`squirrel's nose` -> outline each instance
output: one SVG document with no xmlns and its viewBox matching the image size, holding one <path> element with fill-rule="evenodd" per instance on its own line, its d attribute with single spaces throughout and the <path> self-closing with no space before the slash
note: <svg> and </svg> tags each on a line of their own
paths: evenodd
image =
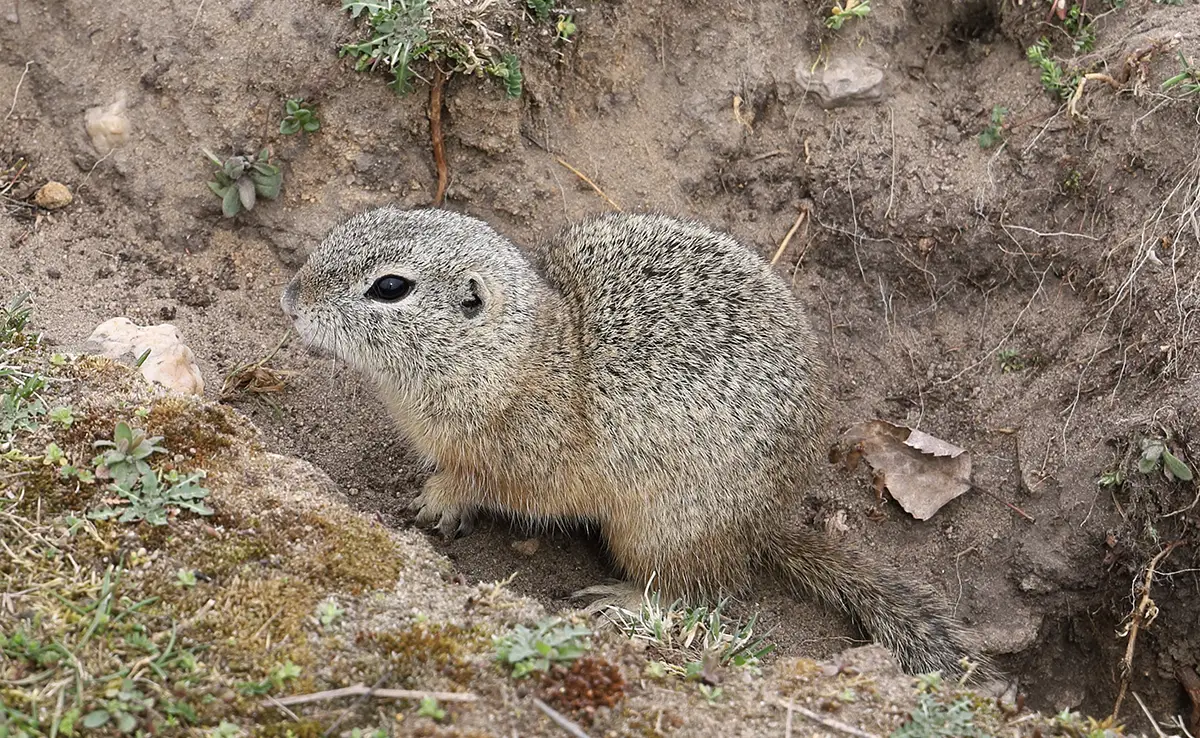
<svg viewBox="0 0 1200 738">
<path fill-rule="evenodd" d="M 299 278 L 293 278 L 284 289 L 281 296 L 281 306 L 284 313 L 290 318 L 296 319 L 296 311 L 295 306 L 299 289 Z"/>
</svg>

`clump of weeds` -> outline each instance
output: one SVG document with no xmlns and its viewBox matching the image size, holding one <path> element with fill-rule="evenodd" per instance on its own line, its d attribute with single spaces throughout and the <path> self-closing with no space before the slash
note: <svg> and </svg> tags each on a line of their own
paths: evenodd
<svg viewBox="0 0 1200 738">
<path fill-rule="evenodd" d="M 364 20 L 369 36 L 363 40 L 343 45 L 339 54 L 353 58 L 356 71 L 380 70 L 391 74 L 390 86 L 400 94 L 413 92 L 415 78 L 427 79 L 417 69 L 435 68 L 448 76 L 459 74 L 494 78 L 500 82 L 509 98 L 520 97 L 523 89 L 523 76 L 513 40 L 517 36 L 523 13 L 508 4 L 481 3 L 475 6 L 464 4 L 441 8 L 435 18 L 430 0 L 343 0 L 341 8 L 354 18 Z M 552 43 L 568 42 L 578 30 L 572 13 L 558 10 L 553 0 L 527 0 L 527 7 L 535 23 L 553 23 Z"/>
<path fill-rule="evenodd" d="M 588 639 L 592 632 L 587 627 L 571 623 L 558 618 L 550 618 L 539 622 L 533 629 L 519 624 L 511 633 L 495 638 L 496 658 L 510 668 L 513 677 L 520 678 L 535 672 L 544 672 L 549 670 L 553 664 L 570 664 L 585 654 L 591 648 Z"/>
<path fill-rule="evenodd" d="M 840 30 L 847 21 L 854 18 L 863 19 L 871 12 L 870 0 L 845 0 L 844 3 L 839 0 L 834 5 L 825 21 L 825 25 L 832 30 Z"/>
</svg>

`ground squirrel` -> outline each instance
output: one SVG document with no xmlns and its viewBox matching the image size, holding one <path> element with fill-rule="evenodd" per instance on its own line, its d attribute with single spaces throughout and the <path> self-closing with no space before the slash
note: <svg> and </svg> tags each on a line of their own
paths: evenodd
<svg viewBox="0 0 1200 738">
<path fill-rule="evenodd" d="M 650 581 L 668 597 L 703 598 L 744 589 L 762 567 L 777 571 L 791 587 L 849 614 L 910 672 L 959 673 L 963 656 L 978 660 L 964 631 L 932 589 L 791 521 L 794 505 L 824 449 L 823 430 L 828 412 L 827 372 L 800 304 L 770 265 L 736 240 L 697 223 L 658 215 L 608 214 L 573 225 L 526 252 L 479 220 L 449 211 L 383 208 L 352 217 L 331 231 L 284 290 L 282 306 L 309 347 L 340 358 L 374 380 L 403 434 L 436 469 L 415 503 L 418 523 L 436 523 L 445 536 L 467 531 L 474 511 L 488 509 L 544 520 L 577 519 L 597 525 L 626 585 L 587 590 L 626 604 Z"/>
</svg>

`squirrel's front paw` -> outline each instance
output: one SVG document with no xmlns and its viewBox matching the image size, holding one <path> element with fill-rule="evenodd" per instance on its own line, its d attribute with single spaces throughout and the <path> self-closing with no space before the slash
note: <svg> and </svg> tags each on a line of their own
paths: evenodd
<svg viewBox="0 0 1200 738">
<path fill-rule="evenodd" d="M 474 530 L 474 512 L 468 506 L 449 500 L 445 488 L 445 481 L 435 476 L 426 485 L 424 491 L 411 503 L 411 509 L 416 511 L 415 523 L 420 526 L 428 526 L 435 523 L 438 531 L 447 540 L 468 535 Z"/>
</svg>

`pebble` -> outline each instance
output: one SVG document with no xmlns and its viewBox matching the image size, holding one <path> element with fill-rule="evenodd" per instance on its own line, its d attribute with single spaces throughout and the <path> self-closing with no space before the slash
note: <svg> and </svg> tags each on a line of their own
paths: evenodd
<svg viewBox="0 0 1200 738">
<path fill-rule="evenodd" d="M 820 106 L 827 109 L 881 101 L 885 95 L 885 79 L 883 71 L 863 60 L 850 57 L 837 57 L 826 66 L 812 70 L 810 62 L 801 62 L 796 68 L 795 76 L 801 90 L 814 94 Z"/>
<path fill-rule="evenodd" d="M 134 364 L 148 349 L 149 355 L 140 367 L 140 371 L 147 380 L 160 384 L 170 390 L 184 394 L 203 395 L 204 383 L 193 353 L 184 343 L 177 329 L 171 323 L 142 327 L 123 317 L 116 317 L 104 322 L 95 329 L 83 347 L 86 352 Z"/>
<path fill-rule="evenodd" d="M 125 100 L 123 95 L 109 106 L 99 106 L 88 109 L 85 113 L 85 127 L 95 149 L 102 157 L 127 143 L 130 135 L 130 122 L 124 114 Z"/>
<path fill-rule="evenodd" d="M 523 556 L 532 556 L 536 553 L 540 546 L 540 541 L 536 538 L 532 538 L 526 540 L 514 541 L 511 545 L 514 551 Z"/>
<path fill-rule="evenodd" d="M 48 210 L 58 210 L 68 205 L 73 201 L 73 196 L 69 189 L 61 183 L 54 181 L 50 181 L 37 190 L 34 196 L 34 202 L 38 207 Z"/>
</svg>

